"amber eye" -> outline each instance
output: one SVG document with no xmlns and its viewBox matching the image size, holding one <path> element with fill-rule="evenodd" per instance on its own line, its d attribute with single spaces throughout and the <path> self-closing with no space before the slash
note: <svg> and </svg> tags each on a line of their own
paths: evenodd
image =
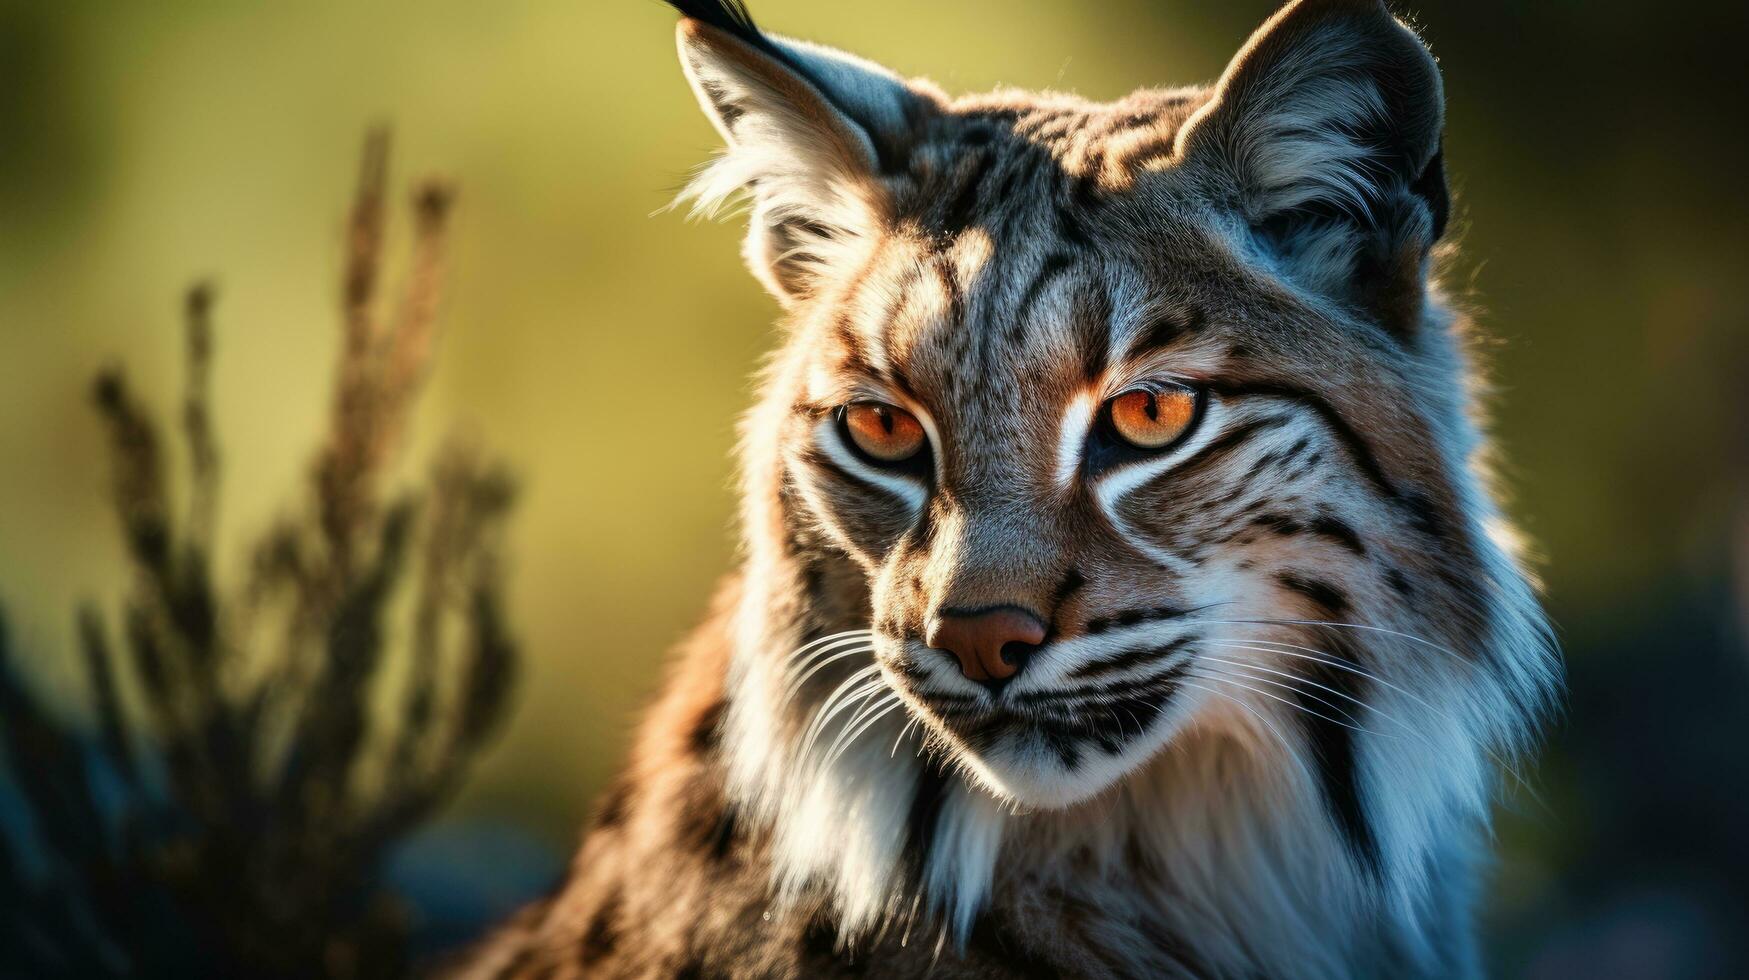
<svg viewBox="0 0 1749 980">
<path fill-rule="evenodd" d="M 1152 450 L 1164 448 L 1186 433 L 1196 417 L 1198 398 L 1194 390 L 1178 385 L 1152 385 L 1130 389 L 1107 401 L 1107 411 L 1112 429 L 1126 442 L 1139 449 Z"/>
<path fill-rule="evenodd" d="M 925 443 L 925 430 L 914 416 L 900 408 L 876 402 L 856 402 L 843 408 L 843 424 L 856 448 L 878 463 L 901 463 L 917 455 Z"/>
</svg>

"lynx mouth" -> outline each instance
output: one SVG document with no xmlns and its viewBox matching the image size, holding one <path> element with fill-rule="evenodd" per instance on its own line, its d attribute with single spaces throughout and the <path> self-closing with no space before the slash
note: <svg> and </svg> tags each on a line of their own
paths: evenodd
<svg viewBox="0 0 1749 980">
<path fill-rule="evenodd" d="M 1184 658 L 1145 675 L 1123 681 L 1045 690 L 1009 691 L 995 698 L 964 693 L 911 688 L 908 692 L 917 702 L 926 721 L 934 723 L 966 753 L 994 763 L 1004 759 L 1023 760 L 1035 767 L 1041 760 L 1073 772 L 1093 753 L 1112 759 L 1122 757 L 1155 730 L 1174 702 L 1191 667 L 1192 658 Z"/>
</svg>

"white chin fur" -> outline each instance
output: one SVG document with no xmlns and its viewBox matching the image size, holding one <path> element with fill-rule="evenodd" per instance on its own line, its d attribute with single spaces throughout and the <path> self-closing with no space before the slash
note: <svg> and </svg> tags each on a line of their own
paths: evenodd
<svg viewBox="0 0 1749 980">
<path fill-rule="evenodd" d="M 1083 803 L 1116 786 L 1147 764 L 1170 740 L 1178 711 L 1157 720 L 1147 733 L 1116 756 L 1105 755 L 1090 743 L 1084 747 L 1078 764 L 1071 769 L 1035 735 L 1028 733 L 1004 736 L 990 751 L 980 753 L 956 749 L 956 759 L 981 789 L 1021 810 L 1061 810 Z"/>
<path fill-rule="evenodd" d="M 1081 773 L 1070 773 L 1058 763 L 1041 759 L 1012 766 L 999 763 L 994 766 L 984 759 L 967 757 L 963 761 L 976 782 L 981 788 L 1018 809 L 1029 810 L 1052 810 L 1065 809 L 1092 798 L 1115 784 L 1118 778 L 1092 779 Z"/>
</svg>

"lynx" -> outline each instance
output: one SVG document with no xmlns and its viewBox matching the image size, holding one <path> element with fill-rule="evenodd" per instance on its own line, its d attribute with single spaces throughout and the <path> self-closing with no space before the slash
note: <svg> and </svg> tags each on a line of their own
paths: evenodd
<svg viewBox="0 0 1749 980">
<path fill-rule="evenodd" d="M 1495 797 L 1556 693 L 1561 671 L 1534 589 L 1490 488 L 1465 322 L 1436 284 L 1450 209 L 1442 155 L 1443 79 L 1421 39 L 1375 0 L 1299 0 L 1258 29 L 1212 86 L 1141 90 L 1111 104 L 1014 90 L 958 98 L 839 51 L 762 33 L 736 0 L 675 0 L 681 68 L 728 148 L 685 191 L 700 213 L 747 201 L 746 264 L 783 307 L 786 335 L 742 429 L 744 558 L 680 656 L 561 888 L 507 925 L 462 967 L 473 976 L 1452 977 L 1479 973 L 1472 917 Z"/>
</svg>

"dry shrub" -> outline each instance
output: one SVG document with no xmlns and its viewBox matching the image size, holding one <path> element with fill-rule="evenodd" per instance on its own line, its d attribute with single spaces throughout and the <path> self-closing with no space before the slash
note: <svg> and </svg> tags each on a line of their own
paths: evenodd
<svg viewBox="0 0 1749 980">
<path fill-rule="evenodd" d="M 255 542 L 241 582 L 214 582 L 210 556 L 222 461 L 207 391 L 213 347 L 213 291 L 199 284 L 186 296 L 186 388 L 179 431 L 187 456 L 185 507 L 174 506 L 163 431 L 116 369 L 97 377 L 94 402 L 110 436 L 114 503 L 134 584 L 119 617 L 119 643 L 95 606 L 79 611 L 78 632 L 89 685 L 90 725 L 60 719 L 26 685 L 0 619 L 0 743 L 31 826 L 16 849 L 0 841 L 0 974 L 34 976 L 391 977 L 408 973 L 406 916 L 381 881 L 386 852 L 450 796 L 504 713 L 516 652 L 503 616 L 502 528 L 514 494 L 507 474 L 458 442 L 440 451 L 420 486 L 398 493 L 385 490 L 385 469 L 405 440 L 410 414 L 431 362 L 450 190 L 432 181 L 414 190 L 410 272 L 389 316 L 379 294 L 388 214 L 386 134 L 369 137 L 350 221 L 341 301 L 342 340 L 330 423 L 314 459 L 306 498 Z"/>
</svg>

